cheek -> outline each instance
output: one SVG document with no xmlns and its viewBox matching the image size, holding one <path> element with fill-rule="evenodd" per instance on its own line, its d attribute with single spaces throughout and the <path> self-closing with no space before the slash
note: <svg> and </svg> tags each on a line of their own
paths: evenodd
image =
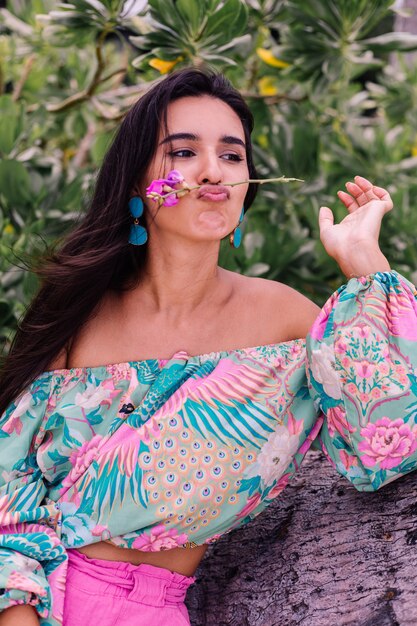
<svg viewBox="0 0 417 626">
<path fill-rule="evenodd" d="M 243 185 L 236 188 L 239 189 L 239 199 L 242 206 L 247 194 L 249 187 L 248 185 Z"/>
</svg>

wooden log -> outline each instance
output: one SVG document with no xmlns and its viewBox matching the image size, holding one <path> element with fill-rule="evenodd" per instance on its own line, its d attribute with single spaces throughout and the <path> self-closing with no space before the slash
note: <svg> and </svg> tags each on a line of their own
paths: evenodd
<svg viewBox="0 0 417 626">
<path fill-rule="evenodd" d="M 417 626 L 417 620 L 417 481 L 414 472 L 374 493 L 360 493 L 345 479 L 340 477 L 319 452 L 309 452 L 300 471 L 283 493 L 266 511 L 245 527 L 228 534 L 210 548 L 198 571 L 196 584 L 190 589 L 187 601 L 192 626 Z"/>
</svg>

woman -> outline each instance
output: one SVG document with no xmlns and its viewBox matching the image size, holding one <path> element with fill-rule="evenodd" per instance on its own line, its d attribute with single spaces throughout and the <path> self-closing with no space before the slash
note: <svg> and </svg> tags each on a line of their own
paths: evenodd
<svg viewBox="0 0 417 626">
<path fill-rule="evenodd" d="M 150 90 L 128 113 L 105 159 L 89 212 L 43 271 L 44 283 L 23 321 L 3 371 L 0 400 L 1 468 L 1 625 L 75 624 L 190 624 L 182 599 L 208 544 L 226 532 L 249 521 L 281 492 L 316 437 L 333 464 L 360 489 L 371 490 L 416 467 L 416 427 L 408 408 L 413 399 L 417 330 L 413 287 L 390 268 L 377 243 L 381 219 L 393 206 L 387 192 L 358 176 L 339 196 L 349 211 L 342 223 L 334 226 L 331 209 L 320 209 L 321 242 L 351 280 L 330 299 L 321 312 L 307 299 L 283 284 L 234 274 L 217 266 L 220 240 L 229 235 L 236 245 L 241 217 L 254 200 L 257 184 L 225 185 L 256 178 L 250 143 L 252 116 L 238 93 L 219 75 L 188 69 L 171 75 Z M 165 178 L 170 170 L 194 189 L 163 205 L 147 196 L 155 180 Z M 307 358 L 305 338 L 310 327 Z"/>
</svg>

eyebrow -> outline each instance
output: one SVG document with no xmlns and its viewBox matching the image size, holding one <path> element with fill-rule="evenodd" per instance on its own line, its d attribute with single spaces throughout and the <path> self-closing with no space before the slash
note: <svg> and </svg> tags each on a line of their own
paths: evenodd
<svg viewBox="0 0 417 626">
<path fill-rule="evenodd" d="M 160 143 L 160 145 L 172 142 L 176 140 L 185 140 L 197 142 L 201 140 L 201 137 L 192 133 L 181 132 L 169 135 L 163 139 Z M 220 143 L 231 145 L 239 145 L 246 149 L 245 143 L 240 138 L 233 136 L 229 135 L 225 135 L 220 138 Z"/>
</svg>

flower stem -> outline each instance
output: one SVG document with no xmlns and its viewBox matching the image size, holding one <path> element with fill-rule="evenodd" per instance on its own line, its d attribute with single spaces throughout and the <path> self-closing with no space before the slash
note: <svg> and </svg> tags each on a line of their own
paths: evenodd
<svg viewBox="0 0 417 626">
<path fill-rule="evenodd" d="M 304 180 L 296 178 L 288 178 L 284 176 L 280 176 L 282 177 L 267 179 L 250 179 L 234 183 L 222 183 L 222 185 L 227 186 L 234 186 L 247 183 L 254 183 L 263 184 L 273 182 L 304 182 Z"/>
<path fill-rule="evenodd" d="M 289 178 L 282 176 L 277 178 L 263 179 L 248 179 L 241 181 L 230 183 L 226 182 L 221 184 L 224 186 L 228 186 L 232 187 L 244 184 L 253 183 L 263 184 L 273 182 L 285 182 L 283 183 L 292 182 L 304 182 L 304 180 L 296 178 Z M 201 188 L 204 185 L 196 185 L 198 186 L 191 187 L 181 188 L 167 193 L 160 196 L 160 199 L 163 200 L 168 197 L 179 192 L 187 192 Z"/>
</svg>

